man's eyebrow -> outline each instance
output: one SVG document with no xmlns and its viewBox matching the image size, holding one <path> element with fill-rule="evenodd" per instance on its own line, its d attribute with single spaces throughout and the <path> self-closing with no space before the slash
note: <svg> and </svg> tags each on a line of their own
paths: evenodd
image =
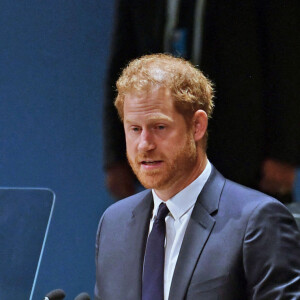
<svg viewBox="0 0 300 300">
<path fill-rule="evenodd" d="M 162 121 L 173 122 L 172 118 L 169 117 L 165 115 L 152 115 L 154 116 L 147 117 L 147 122 L 156 121 Z M 124 122 L 127 123 L 135 123 L 135 121 L 130 119 L 131 118 L 125 118 Z"/>
<path fill-rule="evenodd" d="M 171 122 L 173 121 L 172 118 L 169 117 L 165 115 L 154 115 L 150 117 L 146 120 L 153 121 L 166 121 Z"/>
</svg>

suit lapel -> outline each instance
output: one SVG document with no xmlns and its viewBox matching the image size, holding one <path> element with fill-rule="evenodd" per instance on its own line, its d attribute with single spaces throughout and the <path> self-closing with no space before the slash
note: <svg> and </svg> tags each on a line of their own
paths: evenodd
<svg viewBox="0 0 300 300">
<path fill-rule="evenodd" d="M 184 238 L 180 251 L 174 273 L 170 290 L 169 299 L 176 300 L 180 300 L 184 299 L 194 270 L 200 257 L 202 251 L 205 246 L 206 242 L 210 235 L 215 223 L 215 219 L 210 215 L 218 209 L 219 201 L 225 180 L 220 173 L 217 172 L 213 167 L 211 174 L 208 180 L 198 198 L 192 213 Z"/>
<path fill-rule="evenodd" d="M 128 271 L 126 276 L 128 284 L 128 299 L 141 299 L 142 275 L 144 254 L 148 231 L 149 225 L 149 221 L 151 217 L 153 208 L 153 203 L 152 194 L 150 190 L 146 195 L 140 202 L 132 211 L 132 216 L 128 224 L 128 244 L 130 247 L 127 259 L 128 259 Z M 132 257 L 132 253 L 136 253 L 136 256 Z"/>
</svg>

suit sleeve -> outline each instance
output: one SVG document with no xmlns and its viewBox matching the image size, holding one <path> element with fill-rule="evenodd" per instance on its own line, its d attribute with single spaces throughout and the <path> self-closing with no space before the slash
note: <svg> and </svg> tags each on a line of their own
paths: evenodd
<svg viewBox="0 0 300 300">
<path fill-rule="evenodd" d="M 249 299 L 257 300 L 280 299 L 300 299 L 300 234 L 294 219 L 285 207 L 281 204 L 274 201 L 266 204 L 261 204 L 253 211 L 248 223 L 245 236 L 243 251 L 244 251 L 243 260 L 248 289 L 247 293 Z"/>
</svg>

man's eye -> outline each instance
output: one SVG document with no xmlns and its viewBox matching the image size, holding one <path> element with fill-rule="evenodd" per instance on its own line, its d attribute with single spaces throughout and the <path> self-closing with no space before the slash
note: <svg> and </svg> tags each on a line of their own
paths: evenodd
<svg viewBox="0 0 300 300">
<path fill-rule="evenodd" d="M 163 125 L 159 125 L 158 124 L 157 129 L 162 130 L 163 130 L 167 127 Z"/>
<path fill-rule="evenodd" d="M 140 129 L 137 127 L 133 127 L 130 129 L 134 132 L 138 132 Z"/>
</svg>

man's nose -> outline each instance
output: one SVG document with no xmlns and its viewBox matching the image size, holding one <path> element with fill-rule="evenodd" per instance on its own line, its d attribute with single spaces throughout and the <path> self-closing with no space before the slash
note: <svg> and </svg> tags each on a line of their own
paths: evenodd
<svg viewBox="0 0 300 300">
<path fill-rule="evenodd" d="M 140 136 L 140 142 L 139 140 L 138 150 L 143 152 L 148 151 L 155 149 L 155 146 L 153 134 L 147 130 L 142 130 L 142 132 Z"/>
</svg>

